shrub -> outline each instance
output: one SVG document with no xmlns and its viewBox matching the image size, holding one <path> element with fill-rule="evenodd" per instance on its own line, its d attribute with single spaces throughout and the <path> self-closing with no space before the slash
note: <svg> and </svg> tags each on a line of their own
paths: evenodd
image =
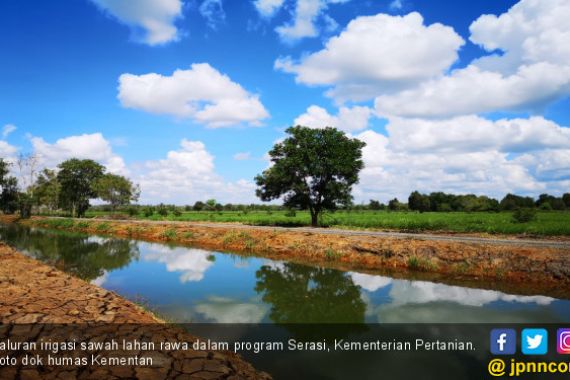
<svg viewBox="0 0 570 380">
<path fill-rule="evenodd" d="M 173 215 L 176 217 L 178 217 L 182 215 L 182 212 L 177 208 L 176 207 L 173 211 Z"/>
<path fill-rule="evenodd" d="M 149 207 L 145 208 L 143 213 L 146 218 L 151 217 L 154 213 L 154 208 L 152 207 Z"/>
<path fill-rule="evenodd" d="M 128 215 L 132 217 L 133 216 L 137 216 L 139 213 L 139 209 L 136 207 L 133 206 L 128 208 Z"/>
<path fill-rule="evenodd" d="M 166 230 L 161 235 L 167 240 L 172 240 L 176 238 L 177 234 L 176 230 L 175 230 L 171 228 Z"/>
<path fill-rule="evenodd" d="M 168 211 L 167 207 L 163 204 L 160 204 L 157 208 L 157 212 L 160 216 L 164 216 L 163 217 L 168 215 Z"/>
<path fill-rule="evenodd" d="M 519 223 L 526 223 L 536 219 L 536 210 L 531 208 L 520 208 L 516 210 L 515 210 L 512 215 L 514 222 Z"/>
<path fill-rule="evenodd" d="M 285 216 L 288 217 L 296 217 L 296 211 L 294 209 L 290 209 L 286 211 Z"/>
</svg>

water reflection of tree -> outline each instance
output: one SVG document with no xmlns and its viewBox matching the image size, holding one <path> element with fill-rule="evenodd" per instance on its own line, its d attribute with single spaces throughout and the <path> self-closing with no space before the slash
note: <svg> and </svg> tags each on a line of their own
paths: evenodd
<svg viewBox="0 0 570 380">
<path fill-rule="evenodd" d="M 83 234 L 67 233 L 21 228 L 2 229 L 3 239 L 18 248 L 26 251 L 35 258 L 88 281 L 92 280 L 103 275 L 105 272 L 126 266 L 134 259 L 138 259 L 140 254 L 137 244 L 128 240 L 114 239 L 102 239 L 94 240 Z"/>
<path fill-rule="evenodd" d="M 366 304 L 362 301 L 359 287 L 354 284 L 351 278 L 342 272 L 323 268 L 317 268 L 291 263 L 285 263 L 282 268 L 262 267 L 256 272 L 257 281 L 255 290 L 262 295 L 262 301 L 271 304 L 270 319 L 276 323 L 282 324 L 293 323 L 327 323 L 360 324 L 364 322 Z"/>
</svg>

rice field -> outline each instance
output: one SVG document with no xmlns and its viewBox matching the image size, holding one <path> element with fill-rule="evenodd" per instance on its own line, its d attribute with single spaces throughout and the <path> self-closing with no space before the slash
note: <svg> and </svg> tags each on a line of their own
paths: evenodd
<svg viewBox="0 0 570 380">
<path fill-rule="evenodd" d="M 410 212 L 366 211 L 339 211 L 324 214 L 322 218 L 322 225 L 328 227 L 343 228 L 384 229 L 419 232 L 427 231 L 472 232 L 496 234 L 521 234 L 550 236 L 561 235 L 570 236 L 570 212 L 554 211 L 538 211 L 535 220 L 525 223 L 518 223 L 514 221 L 511 212 L 428 212 L 424 213 Z M 282 211 L 183 211 L 178 217 L 171 213 L 166 216 L 156 214 L 146 217 L 141 214 L 133 218 L 152 220 L 203 221 L 210 222 L 235 222 L 253 225 L 276 226 L 308 226 L 310 222 L 309 212 L 299 211 L 293 213 Z M 100 211 L 89 211 L 87 217 L 104 217 L 111 213 Z"/>
</svg>

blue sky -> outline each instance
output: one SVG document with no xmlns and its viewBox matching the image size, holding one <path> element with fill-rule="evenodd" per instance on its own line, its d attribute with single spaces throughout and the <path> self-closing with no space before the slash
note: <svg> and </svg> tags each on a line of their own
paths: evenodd
<svg viewBox="0 0 570 380">
<path fill-rule="evenodd" d="M 183 204 L 212 197 L 224 202 L 255 202 L 253 177 L 269 165 L 265 155 L 287 126 L 297 122 L 314 127 L 333 125 L 368 143 L 364 155 L 366 168 L 354 193 L 357 202 L 407 196 L 411 190 L 469 192 L 501 196 L 510 191 L 529 195 L 570 192 L 570 111 L 570 54 L 566 16 L 570 17 L 569 5 L 563 0 L 482 1 L 474 2 L 386 0 L 268 0 L 240 1 L 218 0 L 145 0 L 135 3 L 124 0 L 80 0 L 63 2 L 7 1 L 0 3 L 1 52 L 0 69 L 0 127 L 5 126 L 0 154 L 9 159 L 21 152 L 34 152 L 48 168 L 71 156 L 93 158 L 142 185 L 142 202 L 169 202 Z"/>
</svg>

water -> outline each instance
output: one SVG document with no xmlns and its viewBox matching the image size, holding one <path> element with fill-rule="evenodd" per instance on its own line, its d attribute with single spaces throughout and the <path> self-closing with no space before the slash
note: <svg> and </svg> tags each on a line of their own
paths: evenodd
<svg viewBox="0 0 570 380">
<path fill-rule="evenodd" d="M 192 248 L 63 232 L 27 228 L 15 225 L 0 225 L 0 236 L 2 240 L 33 257 L 83 279 L 143 304 L 167 320 L 176 322 L 265 323 L 337 322 L 344 323 L 428 322 L 557 323 L 570 321 L 570 301 L 543 296 L 525 296 L 430 282 L 393 279 L 389 277 L 350 272 L 253 257 L 247 257 Z"/>
</svg>

